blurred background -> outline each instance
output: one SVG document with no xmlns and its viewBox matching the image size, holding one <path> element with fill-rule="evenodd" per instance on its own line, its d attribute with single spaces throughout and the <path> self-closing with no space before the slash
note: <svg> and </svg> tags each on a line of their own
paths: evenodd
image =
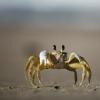
<svg viewBox="0 0 100 100">
<path fill-rule="evenodd" d="M 70 53 L 73 52 L 73 51 L 86 58 L 86 59 L 89 63 L 93 73 L 92 81 L 100 81 L 100 77 L 99 79 L 100 73 L 100 43 L 100 1 L 98 0 L 0 0 L 0 84 L 23 84 L 27 83 L 24 76 L 24 70 L 25 64 L 29 56 L 36 54 L 38 55 L 40 51 L 45 49 L 51 51 L 53 46 L 51 45 L 56 44 L 58 49 L 61 49 L 61 46 L 63 43 L 66 47 L 66 52 Z M 66 83 L 71 82 L 72 85 L 73 83 L 73 73 L 68 71 L 63 70 L 57 71 L 59 70 L 55 70 L 49 71 L 50 70 L 46 70 L 41 72 L 42 76 L 42 82 L 44 79 L 47 83 L 53 81 Z"/>
</svg>

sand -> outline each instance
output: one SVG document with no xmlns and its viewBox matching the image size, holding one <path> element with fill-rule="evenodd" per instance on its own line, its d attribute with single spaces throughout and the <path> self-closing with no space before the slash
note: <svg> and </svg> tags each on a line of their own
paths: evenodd
<svg viewBox="0 0 100 100">
<path fill-rule="evenodd" d="M 13 85 L 9 86 L 0 86 L 0 100 L 34 100 L 32 99 L 37 100 L 51 100 L 51 99 L 55 100 L 55 99 L 59 100 L 63 99 L 61 100 L 67 100 L 65 99 L 72 100 L 78 100 L 76 99 L 81 100 L 79 99 L 83 100 L 86 99 L 84 100 L 89 100 L 89 99 L 93 100 L 97 99 L 95 100 L 100 100 L 100 84 L 93 84 L 93 83 L 87 88 L 84 86 L 81 87 L 75 86 L 74 87 L 70 85 L 64 86 L 53 85 L 49 86 L 50 85 L 46 86 L 43 86 L 38 88 L 34 88 L 27 86 L 11 86 Z"/>
</svg>

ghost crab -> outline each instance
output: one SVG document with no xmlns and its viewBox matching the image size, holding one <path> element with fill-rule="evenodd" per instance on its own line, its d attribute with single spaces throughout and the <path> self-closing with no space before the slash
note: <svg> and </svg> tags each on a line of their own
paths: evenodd
<svg viewBox="0 0 100 100">
<path fill-rule="evenodd" d="M 62 45 L 62 49 L 61 50 L 57 50 L 56 47 L 56 45 L 53 45 L 53 50 L 54 50 L 53 52 L 49 52 L 45 50 L 41 51 L 39 55 L 40 56 L 36 56 L 34 55 L 29 57 L 27 62 L 26 64 L 25 71 L 28 78 L 30 82 L 33 87 L 37 87 L 37 83 L 36 85 L 34 81 L 36 75 L 37 77 L 37 79 L 40 85 L 42 85 L 41 81 L 41 77 L 40 72 L 45 69 L 64 69 L 74 72 L 74 78 L 75 80 L 74 85 L 76 85 L 77 81 L 77 71 L 75 70 L 80 69 L 82 69 L 82 77 L 81 81 L 79 85 L 80 86 L 82 85 L 84 80 L 86 79 L 84 78 L 88 78 L 88 83 L 87 87 L 90 83 L 91 79 L 91 70 L 88 63 L 87 62 L 84 57 L 80 56 L 73 52 L 71 53 L 67 56 L 67 52 L 64 52 L 65 47 L 66 46 Z M 62 66 L 58 64 L 62 63 L 60 62 L 63 62 L 63 65 Z"/>
</svg>

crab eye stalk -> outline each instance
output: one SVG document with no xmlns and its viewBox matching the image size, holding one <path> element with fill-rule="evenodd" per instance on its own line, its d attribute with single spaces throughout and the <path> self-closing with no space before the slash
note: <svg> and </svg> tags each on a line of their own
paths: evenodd
<svg viewBox="0 0 100 100">
<path fill-rule="evenodd" d="M 56 50 L 56 45 L 53 45 L 53 50 Z"/>
<path fill-rule="evenodd" d="M 65 50 L 65 47 L 66 46 L 62 45 L 62 51 Z"/>
</svg>

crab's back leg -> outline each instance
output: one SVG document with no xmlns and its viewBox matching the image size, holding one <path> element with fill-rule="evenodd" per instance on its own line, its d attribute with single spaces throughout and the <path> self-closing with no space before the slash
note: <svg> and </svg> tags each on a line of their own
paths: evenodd
<svg viewBox="0 0 100 100">
<path fill-rule="evenodd" d="M 80 83 L 80 87 L 83 83 L 83 82 L 87 76 L 87 71 L 85 67 L 85 65 L 80 65 L 83 66 L 82 69 L 83 70 L 82 73 L 82 79 Z"/>
<path fill-rule="evenodd" d="M 75 86 L 77 82 L 77 74 L 76 70 L 73 71 L 74 73 L 75 84 L 74 82 Z"/>
</svg>

